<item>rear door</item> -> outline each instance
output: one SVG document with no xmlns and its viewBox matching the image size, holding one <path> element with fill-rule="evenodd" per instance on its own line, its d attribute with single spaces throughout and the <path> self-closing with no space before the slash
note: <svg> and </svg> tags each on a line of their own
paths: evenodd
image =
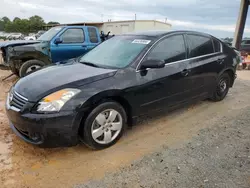
<svg viewBox="0 0 250 188">
<path fill-rule="evenodd" d="M 52 41 L 51 48 L 51 52 L 52 62 L 54 62 L 63 61 L 68 59 L 77 57 L 86 53 L 89 50 L 86 48 L 87 44 L 85 37 L 84 30 L 81 28 L 68 28 L 59 36 L 62 42 L 63 43 L 58 44 L 54 44 Z"/>
<path fill-rule="evenodd" d="M 220 42 L 216 40 L 209 36 L 205 36 L 196 34 L 186 34 L 185 36 L 188 46 L 188 60 L 191 66 L 190 76 L 192 80 L 192 94 L 195 98 L 199 98 L 199 97 L 203 98 L 208 96 L 214 89 L 216 85 L 217 79 L 218 74 L 222 71 L 225 66 L 225 56 L 222 52 L 222 46 Z"/>
</svg>

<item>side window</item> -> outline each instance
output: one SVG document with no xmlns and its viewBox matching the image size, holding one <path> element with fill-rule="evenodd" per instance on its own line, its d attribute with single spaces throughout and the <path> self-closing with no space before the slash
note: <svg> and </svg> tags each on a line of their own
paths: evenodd
<svg viewBox="0 0 250 188">
<path fill-rule="evenodd" d="M 99 42 L 98 39 L 97 33 L 95 28 L 88 27 L 88 33 L 90 40 L 91 43 L 98 43 Z"/>
<path fill-rule="evenodd" d="M 84 31 L 82 29 L 72 28 L 73 29 L 68 29 L 63 33 L 61 37 L 62 37 L 62 42 L 65 43 L 83 43 L 84 41 Z"/>
<path fill-rule="evenodd" d="M 167 63 L 178 61 L 182 60 L 186 58 L 186 50 L 183 35 L 175 35 L 162 40 L 162 41 L 158 43 L 148 55 L 146 59 L 149 59 L 164 60 L 166 64 Z"/>
<path fill-rule="evenodd" d="M 214 52 L 221 52 L 221 44 L 218 40 L 214 39 L 213 40 L 214 48 Z"/>
<path fill-rule="evenodd" d="M 209 37 L 205 37 L 196 35 L 187 35 L 187 39 L 189 47 L 189 58 L 205 55 L 209 54 L 214 53 L 214 51 L 212 41 Z"/>
</svg>

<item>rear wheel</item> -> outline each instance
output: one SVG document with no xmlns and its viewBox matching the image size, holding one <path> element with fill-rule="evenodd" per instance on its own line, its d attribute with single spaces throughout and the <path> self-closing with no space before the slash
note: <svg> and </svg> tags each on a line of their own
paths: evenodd
<svg viewBox="0 0 250 188">
<path fill-rule="evenodd" d="M 23 64 L 20 69 L 19 72 L 19 76 L 22 77 L 27 76 L 25 75 L 31 74 L 31 73 L 36 71 L 46 65 L 45 64 L 45 63 L 39 60 L 29 60 L 24 63 Z"/>
<path fill-rule="evenodd" d="M 230 77 L 227 73 L 223 73 L 218 80 L 217 84 L 216 89 L 214 92 L 213 97 L 211 99 L 214 101 L 219 101 L 223 100 L 226 96 L 229 90 L 230 84 Z"/>
<path fill-rule="evenodd" d="M 103 149 L 111 146 L 117 142 L 119 140 L 123 133 L 126 127 L 126 115 L 125 111 L 121 105 L 115 102 L 104 102 L 98 106 L 89 114 L 84 123 L 84 126 L 82 130 L 82 134 L 83 142 L 89 147 L 93 149 Z"/>
</svg>

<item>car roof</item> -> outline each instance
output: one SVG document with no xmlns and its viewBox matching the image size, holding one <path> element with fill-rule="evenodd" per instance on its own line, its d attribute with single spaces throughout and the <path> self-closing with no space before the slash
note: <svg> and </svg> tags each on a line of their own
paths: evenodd
<svg viewBox="0 0 250 188">
<path fill-rule="evenodd" d="M 160 30 L 153 30 L 149 31 L 136 32 L 128 33 L 124 34 L 126 35 L 130 35 L 141 36 L 145 36 L 159 38 L 168 34 L 175 34 L 179 33 L 182 34 L 182 33 L 193 34 L 203 35 L 204 36 L 211 37 L 211 35 L 204 33 L 195 31 L 183 30 L 172 31 Z"/>
</svg>

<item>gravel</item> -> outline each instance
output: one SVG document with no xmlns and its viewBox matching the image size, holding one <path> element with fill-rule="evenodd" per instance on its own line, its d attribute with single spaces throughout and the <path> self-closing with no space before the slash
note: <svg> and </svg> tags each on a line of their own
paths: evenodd
<svg viewBox="0 0 250 188">
<path fill-rule="evenodd" d="M 250 188 L 250 108 L 248 107 L 244 109 L 241 109 L 236 119 L 233 117 L 223 117 L 214 123 L 217 124 L 211 128 L 207 128 L 200 130 L 196 137 L 193 137 L 191 141 L 179 148 L 171 149 L 162 147 L 162 149 L 133 163 L 128 167 L 121 169 L 119 172 L 107 174 L 103 179 L 96 181 L 90 181 L 84 184 L 80 184 L 73 186 L 76 188 L 88 188 L 97 187 L 104 188 L 115 187 L 119 188 L 124 187 L 139 187 L 143 188 L 160 187 L 164 187 L 169 188 L 173 187 L 184 188 L 190 187 L 207 188 L 215 187 L 236 188 Z"/>
</svg>

